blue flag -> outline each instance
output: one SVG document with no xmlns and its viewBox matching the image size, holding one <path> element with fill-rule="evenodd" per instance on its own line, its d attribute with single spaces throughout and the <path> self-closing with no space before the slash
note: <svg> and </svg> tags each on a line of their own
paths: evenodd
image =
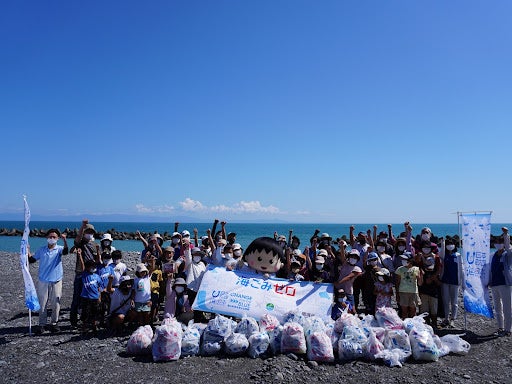
<svg viewBox="0 0 512 384">
<path fill-rule="evenodd" d="M 38 300 L 37 294 L 32 278 L 29 271 L 28 264 L 28 252 L 27 250 L 29 233 L 30 233 L 29 227 L 30 217 L 30 210 L 25 196 L 23 196 L 24 202 L 24 208 L 25 226 L 21 242 L 20 253 L 20 263 L 23 275 L 24 282 L 25 288 L 25 303 L 28 309 L 33 311 L 37 311 L 41 308 Z"/>
</svg>

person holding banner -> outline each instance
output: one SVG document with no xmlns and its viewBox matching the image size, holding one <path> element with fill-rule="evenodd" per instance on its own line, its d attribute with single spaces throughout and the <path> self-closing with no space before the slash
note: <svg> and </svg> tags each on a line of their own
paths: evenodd
<svg viewBox="0 0 512 384">
<path fill-rule="evenodd" d="M 510 242 L 510 236 L 507 227 L 502 227 L 503 234 L 496 239 L 495 244 L 496 251 L 493 256 L 491 262 L 491 268 L 490 287 L 491 287 L 498 328 L 498 330 L 494 335 L 501 336 L 511 336 L 512 328 L 512 248 Z"/>
<path fill-rule="evenodd" d="M 39 318 L 39 326 L 34 333 L 41 334 L 46 331 L 47 319 L 46 305 L 49 302 L 52 308 L 51 323 L 48 329 L 53 333 L 61 331 L 58 324 L 60 309 L 60 302 L 62 294 L 62 280 L 63 276 L 62 255 L 68 255 L 68 247 L 66 238 L 66 234 L 61 234 L 58 229 L 49 229 L 46 234 L 47 240 L 47 245 L 37 250 L 35 254 L 29 256 L 28 260 L 31 264 L 39 260 L 39 266 L 37 292 L 40 305 Z M 64 246 L 56 244 L 60 236 L 63 240 Z"/>
</svg>

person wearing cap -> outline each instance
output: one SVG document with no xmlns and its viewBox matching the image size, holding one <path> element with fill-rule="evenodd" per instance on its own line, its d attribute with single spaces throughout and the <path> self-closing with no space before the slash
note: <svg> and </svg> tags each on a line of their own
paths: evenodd
<svg viewBox="0 0 512 384">
<path fill-rule="evenodd" d="M 123 329 L 123 325 L 134 320 L 135 314 L 131 306 L 131 294 L 134 279 L 127 275 L 123 275 L 120 279 L 118 288 L 114 289 L 112 285 L 114 279 L 110 277 L 107 291 L 111 293 L 111 297 L 108 318 L 108 325 L 113 336 L 118 333 Z"/>
<path fill-rule="evenodd" d="M 277 233 L 276 231 L 274 235 L 276 240 L 282 248 L 283 250 L 285 249 L 287 245 L 286 236 L 284 235 L 277 235 Z"/>
<path fill-rule="evenodd" d="M 502 234 L 496 238 L 495 245 L 496 252 L 492 255 L 489 285 L 491 289 L 494 303 L 494 311 L 496 318 L 498 329 L 495 333 L 496 336 L 505 336 L 510 337 L 512 330 L 512 249 L 509 232 L 507 227 L 502 227 Z"/>
<path fill-rule="evenodd" d="M 112 246 L 113 241 L 112 236 L 110 233 L 107 233 L 103 234 L 100 240 L 100 250 L 102 255 L 105 253 L 111 254 L 116 248 Z"/>
<path fill-rule="evenodd" d="M 387 307 L 392 308 L 393 285 L 392 278 L 390 271 L 386 268 L 381 268 L 375 272 L 376 276 L 376 280 L 374 286 L 374 293 L 376 297 L 375 306 L 377 308 Z"/>
<path fill-rule="evenodd" d="M 454 322 L 457 318 L 458 314 L 458 309 L 459 289 L 463 284 L 463 274 L 462 259 L 457 247 L 457 241 L 447 235 L 446 240 L 441 237 L 440 251 L 439 256 L 442 266 L 440 280 L 442 284 L 441 287 L 441 294 L 444 316 L 441 326 L 454 326 Z"/>
<path fill-rule="evenodd" d="M 151 318 L 151 308 L 152 304 L 151 299 L 151 287 L 150 272 L 144 263 L 139 263 L 136 267 L 135 277 L 131 297 L 136 314 L 136 320 L 139 325 L 146 325 L 150 324 Z"/>
<path fill-rule="evenodd" d="M 429 256 L 423 263 L 422 269 L 423 277 L 422 282 L 418 287 L 421 302 L 420 305 L 420 313 L 428 313 L 428 315 L 425 319 L 426 323 L 436 329 L 437 329 L 438 303 L 439 289 L 441 285 L 441 282 L 439 278 L 440 268 L 436 263 L 433 256 Z"/>
<path fill-rule="evenodd" d="M 435 254 L 439 253 L 438 247 L 436 243 L 432 241 L 434 237 L 430 228 L 429 227 L 425 227 L 421 229 L 421 233 L 420 234 L 416 236 L 415 240 L 413 241 L 413 245 L 415 249 L 416 254 L 421 253 L 422 249 L 425 245 L 425 243 L 430 243 L 431 252 Z"/>
<path fill-rule="evenodd" d="M 88 219 L 83 219 L 82 224 L 78 232 L 74 242 L 74 248 L 76 252 L 75 278 L 73 288 L 73 297 L 70 312 L 70 322 L 73 327 L 76 327 L 78 322 L 78 311 L 81 306 L 82 278 L 82 274 L 85 262 L 92 261 L 95 265 L 100 264 L 100 247 L 94 240 L 94 236 L 96 233 L 94 226 L 89 223 Z"/>
<path fill-rule="evenodd" d="M 419 267 L 413 265 L 414 259 L 410 252 L 406 252 L 400 256 L 402 259 L 402 265 L 395 272 L 396 299 L 401 308 L 401 315 L 403 319 L 408 318 L 413 318 L 416 314 L 416 306 L 421 303 L 418 293 L 418 286 L 422 284 L 422 272 Z"/>
<path fill-rule="evenodd" d="M 328 252 L 322 248 L 318 252 L 315 258 L 314 262 L 311 266 L 309 272 L 310 281 L 328 283 L 332 283 L 332 279 L 328 271 L 325 269 L 326 259 L 328 256 Z"/>
<path fill-rule="evenodd" d="M 384 231 L 380 231 L 377 235 L 377 229 L 378 229 L 377 225 L 373 225 L 373 241 L 376 247 L 384 247 L 384 249 L 378 250 L 379 254 L 381 253 L 385 253 L 391 256 L 391 257 L 394 256 L 394 249 L 390 242 L 388 242 L 388 240 L 390 236 L 388 238 L 388 233 Z M 388 231 L 391 231 L 391 225 L 388 225 Z"/>
<path fill-rule="evenodd" d="M 345 311 L 348 313 L 355 314 L 352 305 L 345 292 L 343 288 L 338 288 L 340 289 L 335 289 L 333 297 L 334 301 L 331 310 L 331 318 L 336 321 Z"/>
<path fill-rule="evenodd" d="M 351 249 L 347 255 L 345 254 L 345 250 L 342 248 L 338 257 L 338 263 L 341 265 L 336 267 L 337 271 L 337 276 L 334 285 L 334 289 L 343 289 L 351 305 L 355 314 L 357 311 L 357 307 L 355 306 L 354 289 L 353 285 L 355 280 L 362 274 L 362 270 L 358 265 L 360 258 L 360 252 L 356 249 Z"/>
<path fill-rule="evenodd" d="M 185 249 L 184 254 L 185 276 L 186 274 L 185 282 L 187 286 L 187 292 L 190 302 L 194 301 L 198 293 L 201 282 L 206 271 L 206 266 L 203 261 L 204 253 L 200 248 L 195 247 L 191 250 L 189 249 Z M 201 319 L 202 312 L 194 313 L 194 321 L 198 323 Z"/>
<path fill-rule="evenodd" d="M 309 281 L 309 271 L 312 266 L 309 258 L 304 255 L 299 249 L 293 249 L 289 246 L 285 251 L 286 262 L 284 270 L 285 276 L 288 280 L 293 281 Z"/>
<path fill-rule="evenodd" d="M 97 264 L 97 273 L 100 277 L 102 281 L 101 301 L 99 309 L 98 317 L 100 321 L 100 326 L 104 326 L 104 319 L 108 312 L 110 305 L 110 292 L 106 290 L 111 276 L 114 279 L 115 271 L 114 266 L 112 262 L 112 257 L 110 253 L 103 253 L 101 257 L 102 259 L 102 264 Z"/>
<path fill-rule="evenodd" d="M 236 242 L 236 238 L 237 234 L 235 232 L 231 232 L 227 234 L 227 242 L 232 245 L 234 245 Z"/>
<path fill-rule="evenodd" d="M 376 307 L 375 282 L 377 279 L 376 273 L 381 267 L 382 269 L 382 264 L 377 253 L 375 252 L 370 252 L 364 265 L 364 272 L 362 278 L 363 279 L 362 292 L 363 301 L 365 305 L 365 314 L 370 314 L 374 315 Z"/>
<path fill-rule="evenodd" d="M 187 285 L 184 278 L 177 278 L 173 283 L 171 290 L 167 292 L 164 312 L 164 316 L 170 315 L 171 317 L 175 317 L 178 321 L 184 324 L 188 324 L 188 322 L 194 318 L 194 312 L 192 309 L 192 303 L 187 292 Z"/>
<path fill-rule="evenodd" d="M 227 270 L 239 270 L 244 268 L 245 264 L 242 258 L 243 252 L 241 245 L 239 243 L 229 244 L 228 242 L 227 247 L 231 246 L 232 258 L 228 259 L 227 260 L 225 266 Z"/>
<path fill-rule="evenodd" d="M 148 241 L 142 241 L 145 247 L 141 254 L 141 262 L 146 262 L 149 258 L 154 257 L 160 262 L 161 257 L 163 253 L 162 248 L 163 243 L 163 239 L 159 233 L 155 233 L 149 236 Z M 143 239 L 142 235 L 140 238 Z"/>
<path fill-rule="evenodd" d="M 42 333 L 46 330 L 47 322 L 47 312 L 46 308 L 48 302 L 52 309 L 51 322 L 49 329 L 53 332 L 58 332 L 60 329 L 58 325 L 60 310 L 60 302 L 62 294 L 62 285 L 63 273 L 62 256 L 68 254 L 67 236 L 64 232 L 62 235 L 58 229 L 49 229 L 46 233 L 47 245 L 40 248 L 32 256 L 28 247 L 29 253 L 28 261 L 32 263 L 39 261 L 37 290 L 38 300 L 40 305 L 39 318 L 39 326 L 35 330 L 36 333 Z M 57 244 L 59 237 L 63 239 L 63 246 Z"/>
</svg>

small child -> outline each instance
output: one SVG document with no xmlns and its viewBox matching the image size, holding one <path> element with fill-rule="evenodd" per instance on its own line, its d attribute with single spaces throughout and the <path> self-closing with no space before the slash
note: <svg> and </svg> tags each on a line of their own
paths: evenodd
<svg viewBox="0 0 512 384">
<path fill-rule="evenodd" d="M 131 297 L 134 304 L 136 315 L 136 320 L 139 325 L 149 325 L 150 321 L 151 309 L 152 302 L 151 301 L 151 290 L 150 273 L 145 264 L 139 263 L 136 267 L 135 279 Z"/>
<path fill-rule="evenodd" d="M 416 314 L 416 306 L 422 303 L 421 302 L 418 293 L 418 286 L 422 284 L 422 272 L 419 267 L 413 265 L 414 259 L 411 252 L 406 252 L 399 257 L 402 259 L 402 265 L 395 271 L 396 282 L 395 280 L 397 301 L 401 308 L 401 314 L 402 318 L 413 318 Z"/>
<path fill-rule="evenodd" d="M 100 321 L 100 326 L 105 327 L 105 319 L 110 307 L 110 292 L 106 290 L 109 283 L 109 277 L 114 276 L 115 272 L 110 253 L 103 253 L 101 257 L 102 259 L 102 264 L 97 264 L 97 272 L 100 277 L 102 281 L 101 302 L 99 308 L 98 317 Z"/>
<path fill-rule="evenodd" d="M 109 284 L 107 288 L 107 291 L 111 292 L 111 299 L 109 311 L 109 320 L 110 334 L 115 335 L 120 332 L 125 324 L 132 321 L 135 314 L 131 306 L 131 293 L 133 286 L 133 279 L 127 275 L 121 276 L 119 287 L 115 290 L 112 288 L 113 276 L 109 276 Z"/>
<path fill-rule="evenodd" d="M 376 272 L 377 279 L 375 283 L 375 290 L 374 292 L 376 296 L 376 308 L 388 307 L 392 307 L 391 300 L 393 293 L 393 285 L 390 272 L 387 268 L 382 268 Z"/>
<path fill-rule="evenodd" d="M 346 296 L 344 289 L 341 288 L 334 292 L 334 302 L 331 311 L 331 318 L 334 320 L 338 319 L 345 310 L 349 313 L 355 314 L 352 305 Z"/>
<path fill-rule="evenodd" d="M 421 313 L 427 313 L 430 315 L 425 319 L 426 323 L 430 325 L 435 329 L 437 328 L 438 297 L 439 289 L 441 282 L 439 279 L 439 271 L 435 261 L 434 257 L 429 257 L 424 261 L 423 274 L 423 281 L 419 288 L 420 297 L 421 301 L 420 308 Z"/>
<path fill-rule="evenodd" d="M 194 312 L 192 309 L 190 300 L 186 291 L 187 285 L 185 279 L 181 278 L 177 278 L 173 283 L 172 288 L 169 282 L 167 295 L 166 297 L 165 312 L 164 316 L 169 315 L 176 318 L 179 321 L 184 324 L 188 324 L 188 322 L 194 318 Z"/>
<path fill-rule="evenodd" d="M 97 327 L 97 320 L 100 302 L 100 293 L 103 289 L 102 281 L 99 275 L 96 273 L 97 269 L 94 260 L 87 260 L 84 265 L 84 270 L 82 274 L 82 287 L 81 296 L 82 312 L 81 316 L 82 324 L 82 333 L 85 333 L 89 329 L 96 333 Z"/>
</svg>

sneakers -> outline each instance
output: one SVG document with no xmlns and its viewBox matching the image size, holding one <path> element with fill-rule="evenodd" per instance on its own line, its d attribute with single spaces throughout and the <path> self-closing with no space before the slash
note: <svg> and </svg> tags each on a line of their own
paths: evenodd
<svg viewBox="0 0 512 384">
<path fill-rule="evenodd" d="M 446 319 L 445 319 L 441 322 L 440 326 L 442 327 L 446 327 L 450 325 L 450 322 Z"/>
<path fill-rule="evenodd" d="M 455 326 L 454 320 L 450 320 L 449 323 L 450 328 L 454 328 Z"/>
<path fill-rule="evenodd" d="M 505 332 L 503 328 L 499 328 L 496 332 L 493 333 L 494 336 L 502 336 L 504 332 Z"/>
</svg>

